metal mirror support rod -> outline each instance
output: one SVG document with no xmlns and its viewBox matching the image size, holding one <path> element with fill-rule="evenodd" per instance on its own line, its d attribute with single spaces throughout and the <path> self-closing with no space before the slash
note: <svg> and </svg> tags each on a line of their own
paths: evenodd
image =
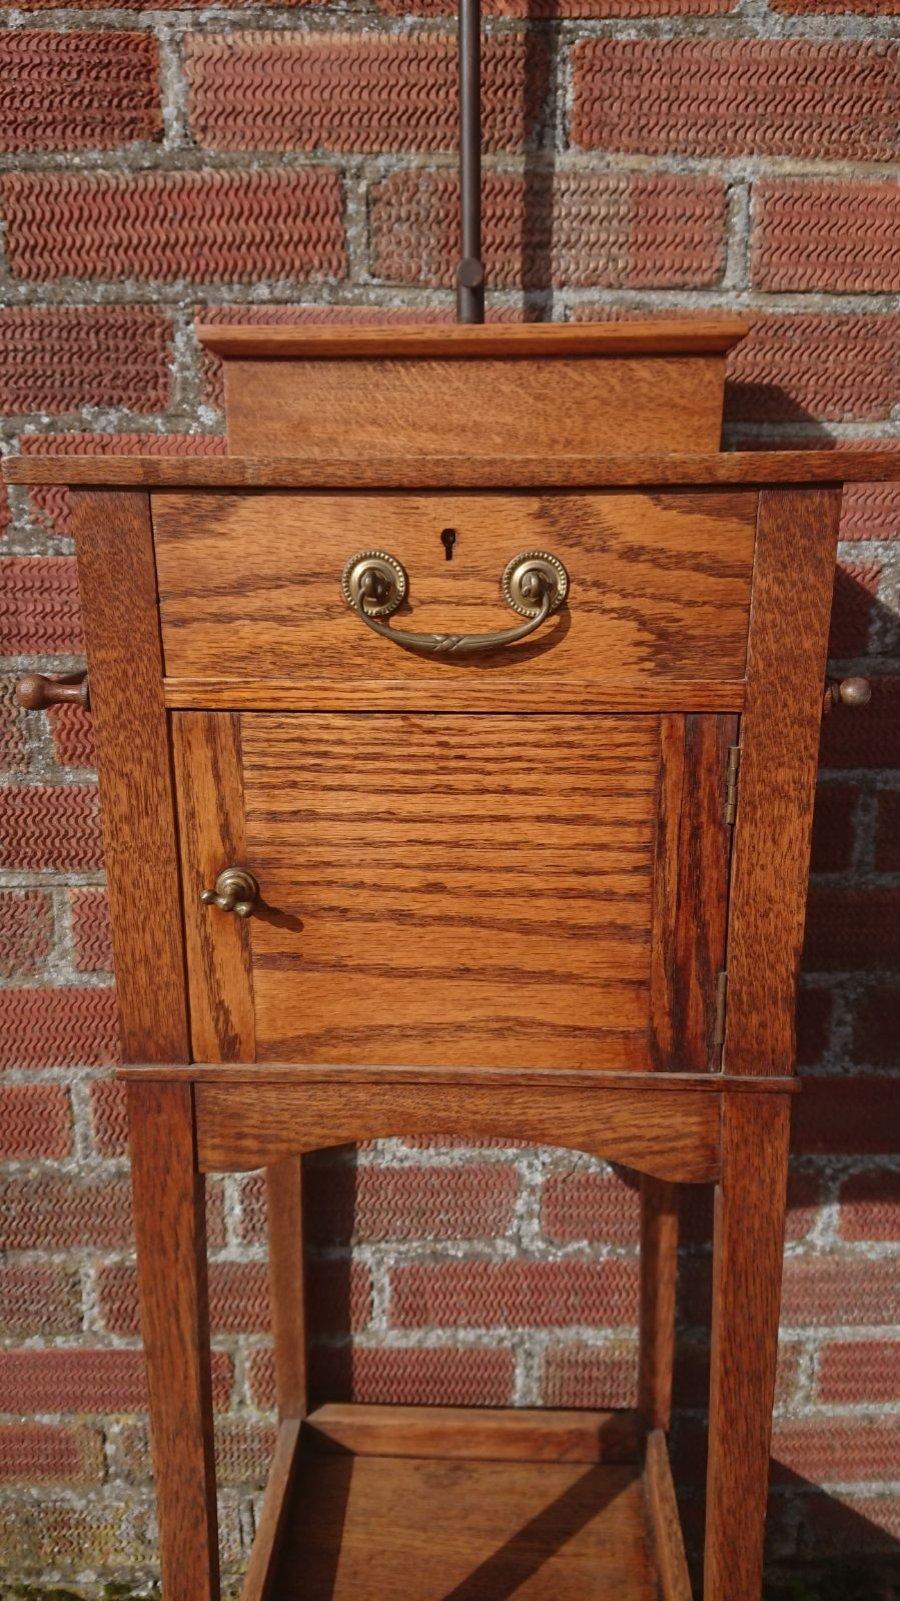
<svg viewBox="0 0 900 1601">
<path fill-rule="evenodd" d="M 461 259 L 457 271 L 457 321 L 464 324 L 484 323 L 484 271 L 481 259 L 481 163 L 480 0 L 460 0 L 458 35 L 459 57 Z"/>
</svg>

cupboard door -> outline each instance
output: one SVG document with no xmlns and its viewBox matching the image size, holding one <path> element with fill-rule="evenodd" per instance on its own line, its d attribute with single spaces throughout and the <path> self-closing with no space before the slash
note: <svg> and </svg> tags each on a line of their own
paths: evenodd
<svg viewBox="0 0 900 1601">
<path fill-rule="evenodd" d="M 182 841 L 195 1057 L 384 1065 L 631 1070 L 708 1065 L 716 965 L 724 932 L 726 861 L 706 840 L 703 796 L 718 780 L 731 719 L 638 715 L 179 714 L 173 718 Z M 200 891 L 230 864 L 248 867 L 260 882 L 260 900 L 247 922 L 199 902 Z"/>
</svg>

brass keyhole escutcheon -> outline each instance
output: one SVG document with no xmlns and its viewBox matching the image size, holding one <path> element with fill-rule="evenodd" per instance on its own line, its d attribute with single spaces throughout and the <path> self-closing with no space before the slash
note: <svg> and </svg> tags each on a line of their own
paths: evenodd
<svg viewBox="0 0 900 1601">
<path fill-rule="evenodd" d="M 250 916 L 259 897 L 259 883 L 253 874 L 243 868 L 229 867 L 219 873 L 213 888 L 201 890 L 200 899 L 202 904 L 216 907 L 225 912 L 232 912 L 239 917 L 246 918 Z"/>
</svg>

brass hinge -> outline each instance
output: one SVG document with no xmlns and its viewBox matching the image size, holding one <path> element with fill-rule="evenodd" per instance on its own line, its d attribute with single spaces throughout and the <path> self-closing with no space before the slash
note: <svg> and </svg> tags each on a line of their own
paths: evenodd
<svg viewBox="0 0 900 1601">
<path fill-rule="evenodd" d="M 725 1023 L 727 996 L 728 978 L 727 969 L 718 973 L 716 983 L 716 1005 L 713 1035 L 713 1044 L 718 1048 L 723 1047 L 725 1040 Z"/>
<path fill-rule="evenodd" d="M 741 749 L 740 745 L 732 745 L 728 749 L 725 783 L 724 818 L 727 825 L 731 826 L 735 823 L 737 806 L 738 778 L 740 765 Z"/>
</svg>

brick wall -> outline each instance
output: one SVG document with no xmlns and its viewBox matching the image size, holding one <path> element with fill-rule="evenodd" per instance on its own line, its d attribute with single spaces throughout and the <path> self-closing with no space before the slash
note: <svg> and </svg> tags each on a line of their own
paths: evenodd
<svg viewBox="0 0 900 1601">
<path fill-rule="evenodd" d="M 454 247 L 454 44 L 444 0 L 359 0 L 337 7 L 112 3 L 96 13 L 34 0 L 0 26 L 0 403 L 4 451 L 221 451 L 220 376 L 195 346 L 193 319 L 447 316 Z M 900 213 L 897 206 L 895 0 L 496 0 L 485 31 L 486 234 L 491 316 L 572 319 L 745 308 L 753 331 L 731 362 L 729 443 L 898 442 L 896 324 L 889 295 L 900 287 Z M 116 1032 L 90 728 L 82 713 L 17 714 L 10 693 L 18 670 L 77 667 L 82 649 L 65 493 L 15 490 L 0 505 L 3 655 L 0 923 L 2 1226 L 0 1390 L 1 1570 L 14 1582 L 60 1579 L 69 1594 L 97 1595 L 109 1579 L 141 1593 L 154 1572 L 154 1544 L 121 1099 L 110 1078 Z M 895 492 L 862 486 L 847 496 L 833 630 L 834 658 L 876 678 L 872 707 L 826 726 L 800 1028 L 806 1089 L 797 1109 L 770 1529 L 772 1595 L 800 1568 L 811 1596 L 877 1596 L 900 1541 L 898 1448 L 889 1428 L 900 1392 L 897 1263 L 898 844 L 900 744 Z M 637 1202 L 629 1176 L 562 1152 L 397 1143 L 309 1163 L 316 1388 L 333 1397 L 489 1403 L 626 1404 L 634 1400 Z M 272 1436 L 262 1182 L 252 1176 L 212 1182 L 209 1199 L 216 1396 L 226 1565 L 240 1566 Z M 676 1461 L 686 1509 L 695 1528 L 701 1465 L 709 1219 L 706 1192 L 688 1197 Z"/>
</svg>

